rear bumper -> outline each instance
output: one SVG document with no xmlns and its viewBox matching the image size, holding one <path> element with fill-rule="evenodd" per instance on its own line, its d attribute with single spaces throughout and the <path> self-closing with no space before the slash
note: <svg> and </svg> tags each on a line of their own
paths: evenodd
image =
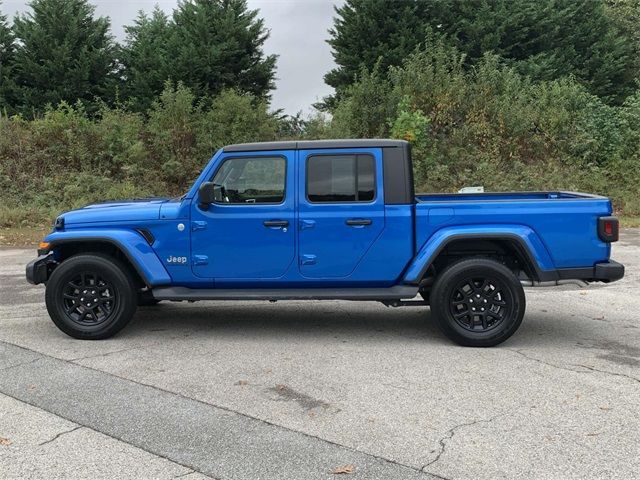
<svg viewBox="0 0 640 480">
<path fill-rule="evenodd" d="M 557 270 L 559 280 L 572 280 L 577 279 L 591 282 L 595 281 L 607 283 L 613 282 L 623 278 L 625 270 L 624 265 L 621 264 L 613 260 L 608 261 L 595 264 L 594 267 L 586 268 L 577 268 L 561 269 Z"/>
<path fill-rule="evenodd" d="M 605 282 L 612 282 L 623 278 L 625 270 L 624 265 L 621 264 L 612 260 L 611 261 L 596 264 L 594 268 L 594 276 L 595 280 Z"/>
<path fill-rule="evenodd" d="M 41 255 L 27 264 L 26 269 L 26 278 L 29 283 L 34 284 L 46 283 L 51 273 L 57 264 L 53 257 L 52 253 Z"/>
</svg>

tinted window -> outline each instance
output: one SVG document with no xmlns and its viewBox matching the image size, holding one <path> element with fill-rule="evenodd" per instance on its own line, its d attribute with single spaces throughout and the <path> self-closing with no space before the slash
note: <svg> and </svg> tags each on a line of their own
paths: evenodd
<svg viewBox="0 0 640 480">
<path fill-rule="evenodd" d="M 371 155 L 324 155 L 309 157 L 307 163 L 307 195 L 310 202 L 318 203 L 335 202 L 365 202 L 372 201 L 375 197 L 375 183 L 374 160 Z"/>
<path fill-rule="evenodd" d="M 284 200 L 285 194 L 286 160 L 281 157 L 257 157 L 255 158 L 233 158 L 225 160 L 213 179 L 215 186 L 215 198 L 217 203 L 232 204 L 280 203 Z"/>
</svg>

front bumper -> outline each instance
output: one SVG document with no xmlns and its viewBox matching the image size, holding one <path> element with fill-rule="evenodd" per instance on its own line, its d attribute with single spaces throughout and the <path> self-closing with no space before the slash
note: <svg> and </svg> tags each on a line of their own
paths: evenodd
<svg viewBox="0 0 640 480">
<path fill-rule="evenodd" d="M 46 283 L 51 273 L 57 264 L 53 257 L 53 253 L 49 253 L 47 254 L 41 255 L 27 264 L 26 269 L 26 278 L 29 283 L 36 285 L 42 283 Z"/>
</svg>

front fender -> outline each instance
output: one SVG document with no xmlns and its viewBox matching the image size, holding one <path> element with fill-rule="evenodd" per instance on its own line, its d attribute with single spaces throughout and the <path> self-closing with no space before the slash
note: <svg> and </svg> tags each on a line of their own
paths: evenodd
<svg viewBox="0 0 640 480">
<path fill-rule="evenodd" d="M 557 272 L 547 249 L 536 233 L 529 227 L 521 225 L 489 225 L 455 226 L 443 228 L 437 231 L 427 240 L 410 265 L 403 279 L 404 283 L 416 284 L 421 280 L 429 267 L 441 251 L 452 241 L 464 239 L 503 239 L 517 242 L 523 252 L 528 258 L 540 280 L 550 280 L 557 279 Z"/>
<path fill-rule="evenodd" d="M 57 231 L 53 232 L 45 237 L 44 241 L 49 243 L 49 250 L 66 243 L 101 242 L 112 244 L 122 252 L 148 286 L 165 285 L 171 283 L 171 277 L 154 251 L 144 238 L 136 231 L 124 229 L 77 229 L 79 230 Z"/>
</svg>

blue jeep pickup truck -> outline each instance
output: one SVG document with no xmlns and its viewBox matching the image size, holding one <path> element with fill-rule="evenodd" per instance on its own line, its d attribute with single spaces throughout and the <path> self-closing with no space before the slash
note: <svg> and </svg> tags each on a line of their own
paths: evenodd
<svg viewBox="0 0 640 480">
<path fill-rule="evenodd" d="M 386 306 L 430 305 L 434 321 L 451 340 L 466 346 L 493 346 L 509 338 L 519 327 L 526 309 L 523 285 L 544 286 L 573 282 L 610 282 L 623 278 L 624 266 L 610 259 L 611 243 L 618 239 L 618 225 L 608 198 L 580 193 L 557 192 L 415 195 L 409 143 L 396 140 L 331 140 L 327 141 L 295 141 L 229 145 L 216 152 L 186 195 L 176 199 L 156 198 L 113 201 L 91 205 L 62 214 L 39 247 L 39 257 L 28 264 L 26 273 L 29 283 L 46 283 L 46 305 L 53 322 L 65 333 L 79 339 L 102 339 L 114 335 L 129 322 L 138 306 L 152 305 L 160 301 L 335 299 L 383 302 Z"/>
</svg>

